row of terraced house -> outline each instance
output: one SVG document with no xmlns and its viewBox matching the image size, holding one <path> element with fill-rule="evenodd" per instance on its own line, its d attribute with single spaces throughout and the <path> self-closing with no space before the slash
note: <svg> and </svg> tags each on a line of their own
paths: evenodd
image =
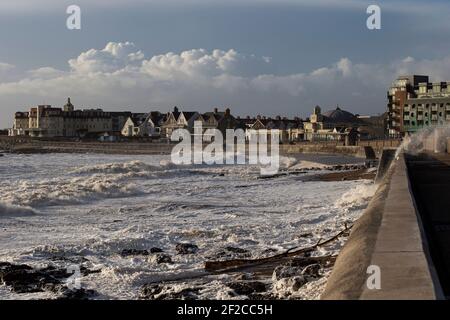
<svg viewBox="0 0 450 320">
<path fill-rule="evenodd" d="M 319 106 L 315 107 L 312 115 L 306 120 L 297 117 L 290 119 L 279 116 L 273 118 L 262 116 L 241 118 L 233 116 L 229 107 L 222 111 L 215 108 L 210 112 L 184 111 L 174 107 L 172 111 L 165 113 L 158 111 L 153 111 L 146 113 L 133 113 L 128 111 L 108 112 L 101 109 L 90 109 L 76 110 L 69 98 L 66 104 L 61 108 L 57 108 L 46 105 L 32 107 L 28 112 L 15 112 L 13 128 L 9 129 L 9 136 L 25 136 L 51 138 L 62 137 L 92 138 L 109 141 L 113 141 L 125 138 L 146 138 L 166 140 L 170 138 L 173 131 L 177 129 L 187 129 L 193 133 L 195 123 L 201 123 L 203 130 L 210 129 L 217 129 L 224 133 L 228 129 L 241 129 L 245 131 L 247 139 L 256 131 L 260 134 L 266 134 L 269 138 L 276 129 L 280 137 L 280 142 L 285 143 L 300 141 L 344 141 L 355 140 L 357 135 L 368 137 L 377 133 L 366 129 L 374 126 L 361 118 L 339 108 L 322 114 Z"/>
</svg>

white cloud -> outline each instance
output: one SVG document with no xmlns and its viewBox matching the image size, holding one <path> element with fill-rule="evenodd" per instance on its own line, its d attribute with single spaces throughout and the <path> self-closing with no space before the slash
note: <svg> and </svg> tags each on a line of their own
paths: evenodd
<svg viewBox="0 0 450 320">
<path fill-rule="evenodd" d="M 345 57 L 335 63 L 307 72 L 293 72 L 282 76 L 263 71 L 270 65 L 270 60 L 250 54 L 243 54 L 233 50 L 212 50 L 196 49 L 158 55 L 145 59 L 144 53 L 129 42 L 119 43 L 111 42 L 102 49 L 90 49 L 69 61 L 70 71 L 63 71 L 48 67 L 34 69 L 22 74 L 16 72 L 14 66 L 0 62 L 0 71 L 10 76 L 2 77 L 0 83 L 1 127 L 10 125 L 13 112 L 21 106 L 29 106 L 43 102 L 61 106 L 69 95 L 78 107 L 101 107 L 112 110 L 129 109 L 133 111 L 144 111 L 151 106 L 158 107 L 163 111 L 169 109 L 174 105 L 205 111 L 216 105 L 230 106 L 235 114 L 308 115 L 312 107 L 317 104 L 326 109 L 338 104 L 354 112 L 371 114 L 383 112 L 386 104 L 385 93 L 391 81 L 400 74 L 416 73 L 430 75 L 434 81 L 449 80 L 450 70 L 450 56 L 434 60 L 416 60 L 411 57 L 402 58 L 389 64 L 383 65 L 356 63 Z"/>
<path fill-rule="evenodd" d="M 75 59 L 69 60 L 69 64 L 72 70 L 79 73 L 114 72 L 126 68 L 138 67 L 144 58 L 144 54 L 140 50 L 136 50 L 134 44 L 130 42 L 121 43 L 109 42 L 103 50 L 91 49 L 82 53 Z"/>
<path fill-rule="evenodd" d="M 15 67 L 14 65 L 8 64 L 9 63 L 0 62 L 0 72 L 2 72 L 9 71 Z"/>
<path fill-rule="evenodd" d="M 65 75 L 63 71 L 55 69 L 56 68 L 50 67 L 40 67 L 42 68 L 33 69 L 28 71 L 28 73 L 31 78 L 44 79 L 50 79 Z"/>
</svg>

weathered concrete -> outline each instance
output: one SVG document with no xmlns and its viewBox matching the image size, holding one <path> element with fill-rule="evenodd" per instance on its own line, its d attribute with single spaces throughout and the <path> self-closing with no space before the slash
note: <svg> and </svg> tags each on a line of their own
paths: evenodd
<svg viewBox="0 0 450 320">
<path fill-rule="evenodd" d="M 425 153 L 415 156 L 408 156 L 407 161 L 413 192 L 429 244 L 431 256 L 435 265 L 439 281 L 446 297 L 450 297 L 450 193 L 450 155 L 445 153 Z"/>
<path fill-rule="evenodd" d="M 379 161 L 377 173 L 375 178 L 375 182 L 378 183 L 383 179 L 391 165 L 396 153 L 396 149 L 384 149 L 382 153 Z"/>
<path fill-rule="evenodd" d="M 280 145 L 279 149 L 281 154 L 296 154 L 300 153 L 319 154 L 340 154 L 353 156 L 362 158 L 366 158 L 366 153 L 364 147 L 356 146 L 343 146 L 334 144 L 322 143 L 301 143 L 303 144 L 288 145 L 290 144 Z"/>
<path fill-rule="evenodd" d="M 415 206 L 410 187 L 404 156 L 400 155 L 399 159 L 391 166 L 365 212 L 355 225 L 348 241 L 339 256 L 321 299 L 441 299 L 443 295 L 429 254 L 428 247 Z M 381 289 L 369 289 L 366 284 L 368 276 L 367 267 L 371 265 L 379 266 L 381 270 Z"/>
</svg>

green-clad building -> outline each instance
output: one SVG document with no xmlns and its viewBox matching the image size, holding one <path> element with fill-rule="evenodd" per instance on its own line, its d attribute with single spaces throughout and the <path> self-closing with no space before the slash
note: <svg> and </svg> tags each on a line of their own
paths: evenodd
<svg viewBox="0 0 450 320">
<path fill-rule="evenodd" d="M 403 128 L 404 134 L 408 134 L 413 133 L 425 127 L 440 127 L 450 125 L 450 82 L 442 82 L 436 83 L 422 82 L 415 87 L 413 92 L 409 93 L 403 105 Z"/>
</svg>

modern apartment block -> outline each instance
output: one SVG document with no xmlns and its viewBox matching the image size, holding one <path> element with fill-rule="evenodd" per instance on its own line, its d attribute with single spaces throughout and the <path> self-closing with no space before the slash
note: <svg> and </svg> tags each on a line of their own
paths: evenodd
<svg viewBox="0 0 450 320">
<path fill-rule="evenodd" d="M 395 137 L 413 133 L 425 127 L 433 127 L 444 126 L 450 124 L 450 82 L 443 82 L 431 83 L 428 76 L 421 76 L 413 75 L 399 77 L 393 84 L 389 90 L 388 95 L 388 130 L 390 136 Z"/>
<path fill-rule="evenodd" d="M 415 89 L 418 87 L 419 83 L 428 83 L 430 77 L 419 75 L 411 75 L 407 76 L 400 76 L 393 82 L 387 94 L 388 102 L 387 108 L 388 108 L 387 130 L 390 137 L 400 137 L 404 132 L 404 123 L 403 117 L 404 107 L 408 98 L 415 95 Z"/>
</svg>

